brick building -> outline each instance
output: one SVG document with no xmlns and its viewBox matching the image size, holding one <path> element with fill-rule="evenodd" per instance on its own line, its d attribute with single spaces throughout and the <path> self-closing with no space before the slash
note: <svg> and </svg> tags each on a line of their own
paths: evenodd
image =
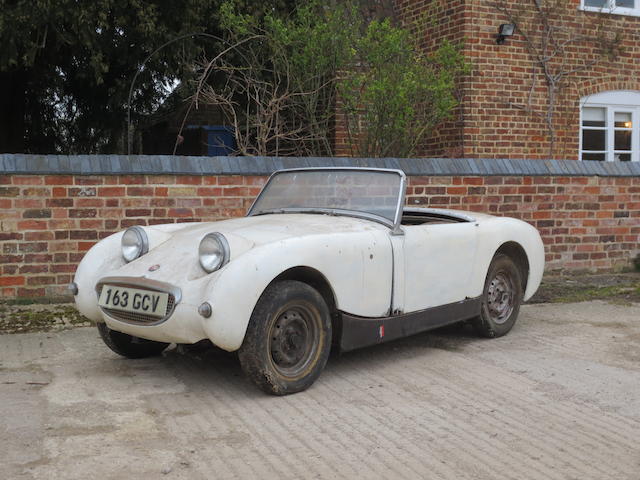
<svg viewBox="0 0 640 480">
<path fill-rule="evenodd" d="M 417 153 L 421 156 L 483 158 L 551 158 L 611 161 L 640 161 L 640 4 L 639 0 L 396 0 L 393 4 L 395 14 L 401 23 L 409 24 L 425 13 L 434 20 L 424 35 L 424 49 L 429 52 L 443 37 L 462 44 L 464 55 L 471 65 L 471 73 L 460 85 L 459 97 L 461 104 L 453 119 L 445 124 Z M 500 44 L 496 41 L 501 24 L 515 24 L 515 33 Z M 557 83 L 557 88 L 549 90 L 550 79 Z M 551 135 L 555 138 L 551 153 Z M 536 4 L 541 4 L 542 12 L 537 9 Z"/>
</svg>

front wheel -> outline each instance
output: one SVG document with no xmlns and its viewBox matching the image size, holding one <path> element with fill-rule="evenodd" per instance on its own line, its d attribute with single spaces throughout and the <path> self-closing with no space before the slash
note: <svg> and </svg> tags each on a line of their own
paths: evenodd
<svg viewBox="0 0 640 480">
<path fill-rule="evenodd" d="M 517 319 L 523 296 L 521 275 L 517 266 L 509 256 L 502 254 L 497 254 L 493 259 L 489 268 L 483 292 L 481 312 L 480 316 L 474 319 L 473 323 L 474 327 L 479 334 L 485 337 L 491 338 L 503 336 L 511 330 Z"/>
<path fill-rule="evenodd" d="M 97 327 L 100 335 L 105 344 L 113 351 L 118 354 L 125 357 L 135 359 L 140 358 L 144 358 L 158 355 L 167 348 L 168 344 L 144 339 L 132 336 L 124 333 L 109 329 L 104 322 L 98 322 Z"/>
<path fill-rule="evenodd" d="M 331 345 L 331 322 L 329 310 L 322 296 L 313 288 L 303 282 L 286 280 L 274 283 L 267 288 L 260 298 L 252 314 L 243 343 L 238 353 L 240 362 L 244 372 L 259 388 L 268 393 L 276 395 L 284 395 L 299 392 L 311 386 L 321 373 L 327 361 Z"/>
</svg>

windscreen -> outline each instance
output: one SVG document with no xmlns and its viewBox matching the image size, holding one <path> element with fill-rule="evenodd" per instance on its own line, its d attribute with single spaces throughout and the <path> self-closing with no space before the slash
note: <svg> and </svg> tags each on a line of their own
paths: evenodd
<svg viewBox="0 0 640 480">
<path fill-rule="evenodd" d="M 283 211 L 330 210 L 342 210 L 376 215 L 394 223 L 400 201 L 402 178 L 398 172 L 388 171 L 354 170 L 305 170 L 301 171 L 284 171 L 273 176 L 264 188 L 248 215 Z"/>
</svg>

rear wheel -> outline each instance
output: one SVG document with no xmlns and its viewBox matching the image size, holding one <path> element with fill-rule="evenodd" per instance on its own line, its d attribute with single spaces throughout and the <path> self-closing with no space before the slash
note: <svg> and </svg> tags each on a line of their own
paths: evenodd
<svg viewBox="0 0 640 480">
<path fill-rule="evenodd" d="M 122 356 L 133 359 L 138 358 L 144 358 L 158 355 L 167 348 L 168 344 L 144 339 L 113 330 L 108 328 L 104 322 L 99 322 L 97 326 L 100 335 L 105 344 L 114 352 Z"/>
<path fill-rule="evenodd" d="M 490 338 L 503 336 L 510 331 L 517 319 L 523 296 L 521 275 L 517 266 L 509 256 L 502 254 L 497 254 L 493 259 L 489 268 L 485 283 L 482 301 L 481 314 L 473 322 L 474 327 L 480 335 Z"/>
<path fill-rule="evenodd" d="M 239 351 L 239 358 L 244 372 L 259 388 L 268 393 L 276 395 L 283 395 L 301 391 L 311 386 L 321 373 L 327 361 L 331 345 L 331 323 L 329 310 L 322 296 L 313 288 L 303 282 L 286 280 L 270 285 L 260 298 L 251 317 L 243 343 Z"/>
</svg>

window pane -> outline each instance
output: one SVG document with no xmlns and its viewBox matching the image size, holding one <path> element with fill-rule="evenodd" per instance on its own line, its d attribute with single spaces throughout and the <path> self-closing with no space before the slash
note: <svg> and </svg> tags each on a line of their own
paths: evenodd
<svg viewBox="0 0 640 480">
<path fill-rule="evenodd" d="M 634 0 L 616 0 L 615 5 L 617 7 L 630 8 L 634 8 Z"/>
<path fill-rule="evenodd" d="M 606 113 L 604 108 L 593 108 L 585 107 L 582 111 L 583 126 L 591 126 L 604 127 L 605 125 Z"/>
<path fill-rule="evenodd" d="M 631 150 L 631 131 L 615 131 L 615 141 L 614 150 Z"/>
<path fill-rule="evenodd" d="M 606 134 L 606 130 L 583 130 L 583 144 L 582 146 L 583 150 L 606 150 L 605 142 Z"/>
<path fill-rule="evenodd" d="M 623 128 L 632 128 L 632 118 L 630 112 L 615 112 L 615 118 L 614 122 L 616 127 Z"/>
<path fill-rule="evenodd" d="M 609 0 L 585 0 L 584 3 L 585 6 L 602 8 L 603 7 L 608 7 L 608 4 Z"/>
<path fill-rule="evenodd" d="M 631 154 L 625 153 L 617 153 L 615 154 L 614 155 L 614 159 L 617 161 L 631 161 Z"/>
<path fill-rule="evenodd" d="M 393 171 L 347 170 L 327 170 L 315 171 L 311 170 L 289 171 L 280 172 L 271 177 L 250 211 L 252 215 L 285 209 L 291 212 L 312 209 L 340 209 L 372 214 L 383 217 L 392 222 L 396 219 L 402 183 L 400 175 Z"/>
<path fill-rule="evenodd" d="M 589 161 L 605 161 L 605 153 L 583 153 L 582 156 L 582 160 Z"/>
</svg>

